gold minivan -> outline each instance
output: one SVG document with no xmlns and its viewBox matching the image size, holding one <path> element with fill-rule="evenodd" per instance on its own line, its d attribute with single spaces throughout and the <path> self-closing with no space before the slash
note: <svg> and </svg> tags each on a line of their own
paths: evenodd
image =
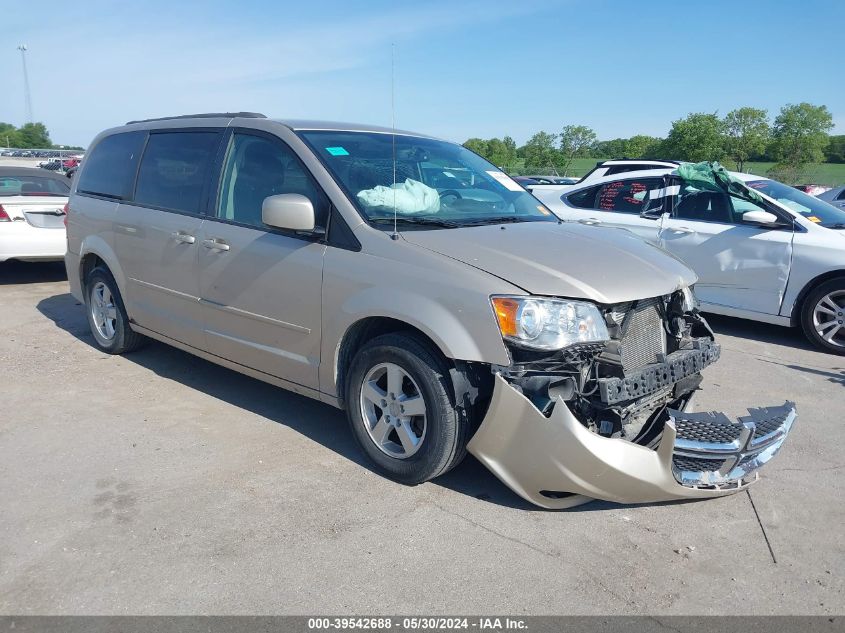
<svg viewBox="0 0 845 633">
<path fill-rule="evenodd" d="M 702 369 L 718 359 L 721 349 L 697 308 L 693 287 L 696 276 L 684 263 L 627 231 L 565 224 L 506 174 L 462 146 L 409 132 L 349 124 L 273 120 L 251 113 L 195 115 L 133 122 L 98 135 L 74 180 L 67 216 L 67 270 L 73 295 L 84 302 L 95 345 L 114 355 L 137 349 L 148 336 L 246 374 L 346 410 L 354 436 L 379 473 L 406 484 L 425 482 L 456 466 L 468 450 L 520 496 L 546 509 L 569 507 L 593 498 L 636 503 L 717 496 L 741 491 L 781 447 L 796 417 L 793 403 L 757 410 L 736 422 L 721 414 L 691 412 Z"/>
</svg>

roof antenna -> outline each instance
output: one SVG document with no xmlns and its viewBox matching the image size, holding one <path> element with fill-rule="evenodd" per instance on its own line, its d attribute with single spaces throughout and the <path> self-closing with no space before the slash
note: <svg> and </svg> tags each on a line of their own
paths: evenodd
<svg viewBox="0 0 845 633">
<path fill-rule="evenodd" d="M 391 113 L 392 145 L 393 195 L 394 221 L 394 230 L 391 239 L 397 240 L 399 236 L 397 228 L 396 185 L 396 142 L 395 133 L 396 129 L 395 124 L 395 43 L 391 43 Z"/>
</svg>

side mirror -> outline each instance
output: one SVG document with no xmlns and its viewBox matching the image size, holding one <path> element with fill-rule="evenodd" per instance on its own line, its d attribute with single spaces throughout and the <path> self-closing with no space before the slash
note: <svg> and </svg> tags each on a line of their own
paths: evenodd
<svg viewBox="0 0 845 633">
<path fill-rule="evenodd" d="M 308 198 L 300 194 L 289 193 L 275 195 L 265 198 L 262 204 L 262 222 L 268 226 L 281 229 L 295 231 L 315 231 L 315 215 L 313 205 Z"/>
<path fill-rule="evenodd" d="M 761 210 L 746 211 L 742 216 L 742 223 L 773 227 L 779 226 L 782 224 L 775 214 Z"/>
</svg>

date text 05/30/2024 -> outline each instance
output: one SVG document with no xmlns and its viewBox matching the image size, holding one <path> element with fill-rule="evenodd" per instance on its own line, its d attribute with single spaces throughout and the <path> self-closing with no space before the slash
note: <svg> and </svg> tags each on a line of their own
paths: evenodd
<svg viewBox="0 0 845 633">
<path fill-rule="evenodd" d="M 400 618 L 384 617 L 316 617 L 308 619 L 308 629 L 315 630 L 430 630 L 478 630 L 489 631 L 522 630 L 527 629 L 527 623 L 523 619 L 506 617 L 478 617 L 474 618 L 460 617 L 404 617 Z"/>
</svg>

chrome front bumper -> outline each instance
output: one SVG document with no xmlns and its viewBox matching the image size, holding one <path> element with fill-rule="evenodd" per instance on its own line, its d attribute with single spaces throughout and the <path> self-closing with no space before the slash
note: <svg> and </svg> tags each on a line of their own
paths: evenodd
<svg viewBox="0 0 845 633">
<path fill-rule="evenodd" d="M 541 507 L 553 509 L 568 508 L 595 499 L 624 503 L 642 503 L 723 496 L 743 489 L 757 478 L 756 470 L 774 456 L 782 445 L 796 418 L 795 404 L 789 402 L 779 407 L 752 410 L 750 416 L 733 423 L 722 414 L 671 411 L 658 447 L 654 450 L 620 439 L 607 438 L 591 432 L 576 419 L 562 400 L 557 401 L 550 418 L 543 416 L 530 401 L 497 374 L 493 394 L 487 415 L 468 445 L 469 450 L 512 490 L 527 500 Z"/>
</svg>

